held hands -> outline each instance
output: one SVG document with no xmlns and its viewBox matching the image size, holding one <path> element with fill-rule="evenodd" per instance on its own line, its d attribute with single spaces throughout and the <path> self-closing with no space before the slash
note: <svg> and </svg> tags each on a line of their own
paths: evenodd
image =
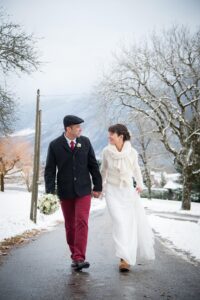
<svg viewBox="0 0 200 300">
<path fill-rule="evenodd" d="M 101 192 L 93 191 L 92 192 L 92 197 L 97 198 L 99 198 L 101 194 Z"/>
</svg>

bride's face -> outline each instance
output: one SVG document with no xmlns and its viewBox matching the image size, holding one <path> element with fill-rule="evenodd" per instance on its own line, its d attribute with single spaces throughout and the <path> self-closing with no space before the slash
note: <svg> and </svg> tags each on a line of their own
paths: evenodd
<svg viewBox="0 0 200 300">
<path fill-rule="evenodd" d="M 115 145 L 117 145 L 123 141 L 123 135 L 117 135 L 117 133 L 115 133 L 109 132 L 108 135 L 108 139 L 110 144 Z"/>
</svg>

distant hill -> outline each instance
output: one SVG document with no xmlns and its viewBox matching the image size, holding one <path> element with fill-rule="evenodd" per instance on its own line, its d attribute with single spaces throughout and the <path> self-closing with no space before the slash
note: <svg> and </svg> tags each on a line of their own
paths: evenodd
<svg viewBox="0 0 200 300">
<path fill-rule="evenodd" d="M 41 96 L 42 122 L 41 154 L 41 161 L 45 162 L 49 142 L 62 134 L 64 130 L 63 125 L 63 117 L 68 114 L 74 114 L 84 119 L 86 121 L 82 124 L 83 130 L 82 134 L 89 137 L 93 146 L 97 157 L 99 157 L 103 148 L 108 144 L 107 134 L 107 125 L 105 125 L 105 116 L 101 116 L 96 101 L 90 97 L 82 96 L 84 97 L 79 97 L 57 98 L 45 98 Z M 35 113 L 35 103 L 29 103 L 19 107 L 19 120 L 16 126 L 16 131 L 14 134 L 15 138 L 23 136 L 32 143 L 34 143 Z M 173 162 L 169 155 L 169 154 L 156 157 L 152 167 L 157 167 L 170 172 L 174 172 Z M 128 118 L 124 110 L 120 121 L 125 123 Z M 129 130 L 130 128 L 134 134 L 134 124 L 128 124 Z M 157 150 L 163 152 L 164 148 L 161 144 Z M 133 145 L 137 148 L 137 145 Z"/>
<path fill-rule="evenodd" d="M 42 160 L 45 160 L 48 146 L 49 142 L 59 136 L 64 131 L 63 126 L 63 117 L 68 114 L 74 114 L 84 119 L 85 122 L 82 124 L 83 130 L 82 134 L 88 136 L 90 139 L 96 152 L 97 156 L 99 156 L 102 149 L 107 143 L 107 129 L 101 120 L 97 118 L 98 114 L 98 110 L 94 101 L 85 97 L 79 98 L 75 98 L 71 97 L 68 99 L 46 99 L 41 97 L 42 121 L 41 156 Z M 35 103 L 21 105 L 19 115 L 19 120 L 16 125 L 16 130 L 13 135 L 18 137 L 23 136 L 32 143 L 34 142 L 35 114 Z"/>
</svg>

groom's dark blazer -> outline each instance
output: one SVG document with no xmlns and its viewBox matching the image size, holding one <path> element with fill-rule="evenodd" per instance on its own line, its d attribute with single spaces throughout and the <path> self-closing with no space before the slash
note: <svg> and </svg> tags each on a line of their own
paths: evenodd
<svg viewBox="0 0 200 300">
<path fill-rule="evenodd" d="M 65 137 L 63 132 L 61 136 L 54 140 L 49 144 L 44 176 L 45 182 L 46 193 L 55 193 L 55 184 L 57 180 L 57 193 L 59 198 L 63 200 L 68 199 L 73 199 L 77 197 L 81 197 L 86 195 L 91 194 L 92 185 L 90 176 L 91 174 L 93 185 L 94 185 L 93 190 L 96 191 L 102 191 L 102 178 L 100 173 L 99 168 L 95 155 L 94 151 L 89 139 L 85 136 L 81 136 L 76 139 L 76 145 L 73 151 L 71 150 Z"/>
</svg>

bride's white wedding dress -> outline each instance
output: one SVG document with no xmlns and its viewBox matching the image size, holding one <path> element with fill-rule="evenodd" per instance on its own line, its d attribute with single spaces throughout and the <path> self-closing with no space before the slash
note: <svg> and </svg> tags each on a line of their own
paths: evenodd
<svg viewBox="0 0 200 300">
<path fill-rule="evenodd" d="M 116 256 L 125 260 L 131 265 L 134 265 L 138 262 L 146 260 L 151 260 L 155 259 L 154 242 L 154 236 L 147 217 L 139 194 L 133 186 L 133 177 L 134 177 L 139 187 L 143 188 L 143 182 L 138 160 L 138 152 L 132 147 L 130 142 L 126 141 L 121 152 L 120 153 L 114 145 L 109 145 L 104 148 L 101 169 L 101 173 L 103 178 L 103 182 L 106 202 L 112 220 L 113 228 L 113 236 L 116 252 Z"/>
</svg>

